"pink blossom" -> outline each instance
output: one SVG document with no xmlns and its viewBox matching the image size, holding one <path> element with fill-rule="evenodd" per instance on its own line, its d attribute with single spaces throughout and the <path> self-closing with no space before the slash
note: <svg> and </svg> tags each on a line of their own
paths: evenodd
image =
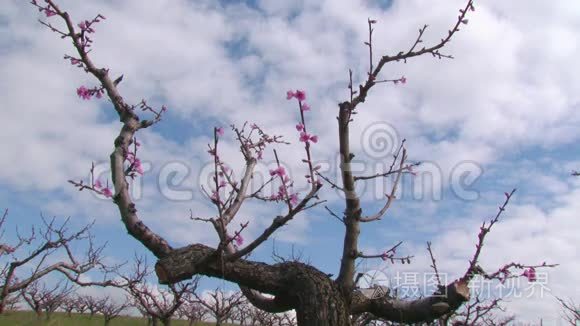
<svg viewBox="0 0 580 326">
<path fill-rule="evenodd" d="M 300 123 L 296 125 L 296 130 L 299 131 L 303 131 L 304 129 L 304 125 Z"/>
<path fill-rule="evenodd" d="M 244 243 L 244 238 L 240 235 L 242 234 L 238 234 L 234 239 L 235 240 L 237 245 L 240 246 Z"/>
<path fill-rule="evenodd" d="M 294 96 L 300 101 L 304 101 L 306 97 L 306 95 L 304 91 L 302 90 L 298 90 L 296 91 Z"/>
<path fill-rule="evenodd" d="M 112 193 L 110 189 L 107 187 L 102 189 L 102 193 L 105 197 L 110 198 L 112 197 Z"/>
<path fill-rule="evenodd" d="M 221 187 L 225 187 L 226 185 L 227 184 L 225 180 L 221 180 L 219 184 L 220 189 Z"/>
<path fill-rule="evenodd" d="M 136 158 L 135 159 L 133 163 L 132 162 L 133 168 L 138 174 L 143 175 L 143 167 L 142 167 L 140 159 Z"/>
<path fill-rule="evenodd" d="M 216 132 L 218 136 L 222 136 L 224 135 L 224 131 L 222 127 L 218 127 L 220 128 L 216 128 Z"/>
<path fill-rule="evenodd" d="M 56 12 L 48 8 L 47 8 L 43 10 L 45 11 L 44 12 L 46 16 L 47 17 L 51 17 L 57 14 L 56 13 Z"/>
<path fill-rule="evenodd" d="M 292 90 L 288 90 L 290 91 L 287 91 L 287 100 L 289 100 L 296 96 L 296 95 Z"/>
<path fill-rule="evenodd" d="M 89 100 L 91 98 L 91 94 L 90 91 L 84 86 L 82 86 L 77 89 L 77 95 L 81 98 L 85 100 Z"/>
<path fill-rule="evenodd" d="M 96 189 L 98 189 L 102 188 L 102 182 L 101 184 L 100 180 L 97 180 L 94 185 L 95 190 Z"/>
<path fill-rule="evenodd" d="M 276 176 L 284 177 L 286 173 L 285 168 L 281 166 L 275 169 L 269 171 L 271 176 Z"/>
<path fill-rule="evenodd" d="M 71 63 L 71 65 L 77 65 L 81 63 L 81 60 L 71 57 L 70 59 Z"/>
<path fill-rule="evenodd" d="M 308 111 L 310 110 L 310 106 L 308 104 L 304 103 L 302 103 L 301 108 L 302 111 Z"/>
<path fill-rule="evenodd" d="M 406 84 L 407 80 L 405 76 L 402 76 L 399 80 L 402 84 Z"/>
<path fill-rule="evenodd" d="M 294 205 L 296 205 L 298 202 L 298 195 L 294 193 L 295 194 L 291 194 L 289 199 L 291 204 Z"/>
<path fill-rule="evenodd" d="M 87 27 L 86 22 L 84 21 L 80 23 L 79 22 L 78 27 L 81 28 L 83 30 L 85 30 Z"/>
<path fill-rule="evenodd" d="M 385 252 L 379 257 L 384 261 L 387 261 L 389 258 L 388 254 L 389 253 Z"/>
<path fill-rule="evenodd" d="M 219 197 L 219 193 L 218 195 L 217 191 L 212 191 L 212 194 L 210 198 L 213 202 L 217 203 L 221 203 L 221 201 Z"/>
<path fill-rule="evenodd" d="M 312 141 L 313 143 L 317 143 L 318 139 L 318 136 L 314 135 L 310 135 L 305 132 L 302 132 L 301 131 L 299 140 L 302 142 L 307 142 Z"/>
<path fill-rule="evenodd" d="M 523 276 L 527 277 L 527 278 L 529 282 L 533 282 L 537 280 L 536 277 L 535 269 L 532 267 L 530 267 L 530 268 L 524 271 L 522 275 Z"/>
</svg>

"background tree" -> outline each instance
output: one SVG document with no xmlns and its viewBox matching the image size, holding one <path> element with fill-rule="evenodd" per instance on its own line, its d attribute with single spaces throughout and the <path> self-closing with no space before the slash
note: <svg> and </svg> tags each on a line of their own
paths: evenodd
<svg viewBox="0 0 580 326">
<path fill-rule="evenodd" d="M 185 302 L 178 308 L 177 313 L 179 317 L 187 320 L 190 326 L 194 325 L 194 323 L 203 322 L 208 314 L 208 310 L 200 303 L 196 300 L 194 296 L 190 293 L 184 297 Z"/>
<path fill-rule="evenodd" d="M 78 296 L 74 295 L 71 294 L 62 300 L 60 307 L 60 309 L 66 313 L 67 317 L 72 317 L 72 311 L 77 310 L 78 304 L 79 299 Z"/>
<path fill-rule="evenodd" d="M 522 275 L 513 270 L 534 270 L 548 264 L 530 265 L 512 262 L 493 272 L 487 272 L 478 264 L 485 236 L 499 219 L 514 191 L 506 194 L 506 199 L 495 218 L 481 226 L 474 254 L 460 278 L 442 286 L 432 295 L 417 299 L 401 300 L 393 297 L 367 298 L 355 288 L 356 261 L 362 259 L 387 259 L 409 263 L 411 258 L 395 256 L 394 252 L 364 253 L 358 249 L 360 224 L 380 221 L 394 201 L 398 183 L 403 173 L 411 173 L 415 163 L 409 163 L 404 142 L 396 153 L 389 171 L 375 175 L 355 175 L 350 166 L 355 155 L 350 148 L 350 127 L 360 104 L 365 102 L 372 88 L 377 85 L 406 83 L 406 77 L 382 78 L 382 70 L 386 63 L 409 60 L 427 53 L 440 59 L 453 57 L 440 51 L 468 21 L 467 14 L 474 9 L 473 0 L 469 0 L 460 11 L 455 23 L 438 43 L 423 46 L 423 37 L 428 25 L 419 29 L 418 36 L 408 50 L 378 57 L 373 52 L 373 35 L 375 20 L 368 19 L 369 68 L 359 87 L 354 87 L 352 71 L 350 75 L 347 100 L 338 103 L 338 139 L 341 162 L 341 183 L 334 183 L 319 173 L 313 162 L 313 149 L 319 138 L 308 129 L 306 116 L 310 108 L 306 102 L 306 94 L 303 90 L 289 91 L 286 98 L 297 100 L 300 117 L 296 127 L 305 152 L 304 163 L 310 190 L 299 196 L 293 189 L 293 183 L 273 152 L 279 166 L 270 172 L 272 177 L 255 192 L 249 188 L 258 159 L 262 159 L 267 146 L 284 143 L 280 137 L 268 134 L 258 126 L 245 124 L 241 127 L 232 129 L 235 138 L 239 143 L 244 165 L 243 175 L 238 181 L 220 158 L 219 140 L 224 134 L 223 128 L 214 128 L 214 142 L 208 146 L 214 165 L 213 184 L 206 192 L 208 199 L 215 205 L 216 217 L 199 217 L 192 213 L 193 220 L 212 223 L 220 242 L 215 248 L 198 243 L 176 248 L 146 225 L 139 217 L 137 208 L 129 192 L 129 178 L 136 178 L 143 172 L 137 150 L 136 133 L 159 122 L 166 108 L 155 109 L 143 101 L 134 105 L 127 103 L 117 87 L 123 78 L 112 77 L 108 69 L 96 65 L 89 56 L 95 25 L 105 18 L 100 14 L 77 25 L 68 13 L 62 10 L 51 0 L 47 0 L 41 4 L 34 0 L 31 3 L 48 16 L 62 19 L 66 26 L 62 30 L 51 23 L 41 22 L 62 37 L 71 41 L 77 53 L 64 58 L 94 76 L 99 81 L 96 87 L 80 86 L 76 92 L 83 100 L 107 95 L 122 124 L 110 158 L 113 191 L 92 177 L 89 182 L 71 181 L 78 189 L 94 191 L 111 198 L 118 208 L 123 223 L 129 233 L 157 257 L 156 274 L 161 284 L 173 284 L 201 274 L 237 283 L 250 302 L 261 309 L 276 313 L 295 309 L 299 325 L 326 326 L 350 326 L 350 315 L 368 312 L 379 318 L 395 322 L 428 322 L 453 312 L 470 299 L 468 284 L 477 275 L 492 279 L 512 275 Z M 244 258 L 267 240 L 270 236 L 300 213 L 322 203 L 318 196 L 324 182 L 344 193 L 344 211 L 340 214 L 329 212 L 344 224 L 344 240 L 338 276 L 334 279 L 311 265 L 295 262 L 268 264 Z M 284 206 L 285 211 L 272 219 L 271 223 L 259 236 L 243 246 L 242 232 L 247 227 L 247 223 L 234 228 L 232 223 L 243 204 L 250 200 L 276 202 Z M 394 177 L 391 191 L 386 194 L 382 209 L 374 213 L 362 207 L 354 185 L 373 179 Z M 278 186 L 278 192 L 272 195 L 262 194 L 263 187 L 271 183 Z M 151 115 L 152 119 L 142 119 L 135 111 L 139 108 Z M 260 293 L 272 294 L 273 299 Z"/>
<path fill-rule="evenodd" d="M 107 296 L 104 300 L 101 310 L 100 310 L 103 316 L 105 326 L 109 325 L 111 321 L 121 315 L 121 313 L 127 309 L 130 305 L 128 299 L 121 303 L 119 303 Z"/>
<path fill-rule="evenodd" d="M 168 285 L 164 287 L 159 287 L 153 286 L 147 283 L 147 277 L 151 274 L 144 259 L 136 258 L 133 272 L 129 275 L 120 275 L 124 280 L 125 284 L 124 289 L 132 298 L 133 304 L 143 315 L 147 316 L 151 324 L 156 326 L 159 321 L 165 326 L 170 325 L 173 317 L 181 306 L 186 302 L 186 298 L 197 289 L 198 278 L 190 282 L 185 282 Z"/>
<path fill-rule="evenodd" d="M 84 301 L 84 296 L 78 295 L 78 294 L 73 298 L 74 300 L 75 308 L 74 308 L 76 312 L 80 314 L 84 314 L 87 309 L 87 304 L 85 300 Z"/>
<path fill-rule="evenodd" d="M 36 314 L 39 319 L 42 317 L 43 310 L 45 313 L 46 320 L 49 320 L 53 312 L 59 308 L 73 290 L 73 288 L 69 283 L 62 284 L 62 281 L 52 286 L 48 286 L 44 283 L 40 284 L 38 280 L 21 290 L 21 296 L 26 303 Z"/>
<path fill-rule="evenodd" d="M 480 296 L 476 296 L 472 301 L 467 304 L 459 311 L 452 316 L 451 316 L 440 319 L 445 325 L 450 324 L 455 326 L 468 325 L 478 326 L 479 325 L 492 325 L 503 326 L 512 324 L 515 320 L 515 316 L 502 317 L 497 314 L 497 312 L 505 312 L 504 308 L 500 307 L 501 299 L 498 298 L 485 300 Z"/>
<path fill-rule="evenodd" d="M 41 216 L 40 226 L 32 226 L 28 235 L 23 235 L 16 230 L 16 238 L 15 243 L 11 245 L 5 242 L 4 236 L 7 232 L 5 224 L 8 214 L 7 208 L 0 219 L 0 314 L 3 312 L 10 296 L 23 290 L 32 283 L 53 272 L 58 272 L 77 284 L 84 286 L 95 284 L 80 281 L 79 276 L 95 268 L 106 268 L 101 262 L 101 254 L 103 247 L 94 247 L 93 241 L 89 231 L 91 225 L 86 226 L 78 231 L 72 233 L 68 228 L 68 219 L 59 225 L 55 218 L 48 220 Z M 74 255 L 71 247 L 73 243 L 84 243 L 89 247 L 82 259 Z M 54 262 L 51 258 L 63 253 L 66 259 Z"/>
<path fill-rule="evenodd" d="M 561 298 L 557 297 L 556 298 L 560 303 L 562 310 L 562 312 L 566 321 L 571 325 L 577 325 L 580 321 L 580 305 L 575 304 L 575 303 L 570 300 L 567 301 Z"/>
<path fill-rule="evenodd" d="M 79 297 L 80 300 L 82 300 L 84 308 L 89 312 L 89 318 L 91 319 L 93 318 L 95 314 L 97 314 L 101 312 L 104 306 L 105 302 L 106 299 L 101 297 L 97 297 L 93 295 L 86 294 Z"/>
<path fill-rule="evenodd" d="M 233 322 L 235 308 L 243 302 L 244 298 L 243 294 L 240 292 L 225 292 L 218 288 L 213 291 L 209 291 L 203 292 L 207 295 L 201 297 L 194 293 L 198 302 L 206 308 L 210 316 L 214 318 L 216 322 L 215 326 L 220 326 L 224 323 L 229 320 Z"/>
<path fill-rule="evenodd" d="M 12 311 L 17 310 L 18 307 L 21 301 L 21 297 L 20 293 L 17 293 L 17 294 L 9 296 L 5 301 L 4 303 L 5 311 Z"/>
</svg>

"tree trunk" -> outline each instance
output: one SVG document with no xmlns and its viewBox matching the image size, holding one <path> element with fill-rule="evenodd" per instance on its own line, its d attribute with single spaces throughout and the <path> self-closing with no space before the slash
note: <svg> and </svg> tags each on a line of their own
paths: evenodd
<svg viewBox="0 0 580 326">
<path fill-rule="evenodd" d="M 318 283 L 306 284 L 303 288 L 298 290 L 298 305 L 296 306 L 297 320 L 299 326 L 351 326 L 348 306 L 338 288 L 333 282 L 327 279 L 325 283 Z"/>
<path fill-rule="evenodd" d="M 295 281 L 293 283 L 289 295 L 294 299 L 297 316 L 297 321 L 299 326 L 351 326 L 349 304 L 338 285 L 325 274 L 318 270 L 307 265 L 303 265 L 294 276 Z"/>
<path fill-rule="evenodd" d="M 171 326 L 171 320 L 173 319 L 169 318 L 164 319 L 166 318 L 162 319 L 161 320 L 161 321 L 163 325 L 164 326 Z"/>
</svg>

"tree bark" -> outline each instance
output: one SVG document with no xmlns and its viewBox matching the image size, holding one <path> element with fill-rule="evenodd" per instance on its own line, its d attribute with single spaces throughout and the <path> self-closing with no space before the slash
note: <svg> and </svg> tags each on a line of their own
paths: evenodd
<svg viewBox="0 0 580 326">
<path fill-rule="evenodd" d="M 457 309 L 461 304 L 469 300 L 468 280 L 458 280 L 447 285 L 442 293 L 415 300 L 401 300 L 387 296 L 383 298 L 373 299 L 367 298 L 358 291 L 351 291 L 341 288 L 340 284 L 312 266 L 297 262 L 285 262 L 272 265 L 241 259 L 230 262 L 226 261 L 222 262 L 213 248 L 198 244 L 174 250 L 171 254 L 158 260 L 155 269 L 161 284 L 173 283 L 188 279 L 198 274 L 224 279 L 258 291 L 276 296 L 289 310 L 293 308 L 297 313 L 298 324 L 306 326 L 350 326 L 350 315 L 367 312 L 381 318 L 396 322 L 426 322 L 434 320 Z"/>
</svg>

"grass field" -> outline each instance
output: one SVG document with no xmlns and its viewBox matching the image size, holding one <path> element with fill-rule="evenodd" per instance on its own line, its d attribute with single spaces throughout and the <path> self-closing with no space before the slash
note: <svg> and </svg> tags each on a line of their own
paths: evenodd
<svg viewBox="0 0 580 326">
<path fill-rule="evenodd" d="M 88 314 L 73 314 L 70 318 L 64 313 L 54 313 L 50 320 L 46 321 L 43 314 L 43 320 L 38 320 L 35 314 L 30 311 L 8 311 L 1 315 L 0 316 L 0 326 L 21 326 L 19 325 L 34 326 L 38 325 L 47 326 L 100 326 L 104 325 L 104 320 L 101 315 L 96 315 L 91 319 Z M 147 320 L 143 318 L 121 316 L 111 321 L 110 326 L 143 326 L 148 325 Z M 189 322 L 181 320 L 172 320 L 171 325 L 174 326 L 187 326 Z M 196 323 L 195 326 L 208 326 L 213 325 L 212 323 Z"/>
</svg>

